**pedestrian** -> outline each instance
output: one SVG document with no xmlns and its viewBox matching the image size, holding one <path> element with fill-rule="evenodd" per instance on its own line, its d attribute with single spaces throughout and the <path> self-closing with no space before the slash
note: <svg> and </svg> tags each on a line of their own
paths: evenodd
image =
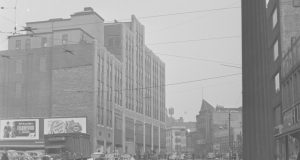
<svg viewBox="0 0 300 160">
<path fill-rule="evenodd" d="M 2 155 L 1 160 L 9 160 L 8 155 L 6 150 Z"/>
</svg>

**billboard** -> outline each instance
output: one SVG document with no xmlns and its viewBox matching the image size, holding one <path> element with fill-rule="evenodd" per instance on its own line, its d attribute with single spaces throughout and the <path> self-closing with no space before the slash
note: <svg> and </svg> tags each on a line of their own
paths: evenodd
<svg viewBox="0 0 300 160">
<path fill-rule="evenodd" d="M 0 120 L 0 140 L 38 140 L 39 138 L 39 120 L 37 119 L 11 119 L 9 120 Z"/>
<path fill-rule="evenodd" d="M 74 133 L 78 132 L 81 133 L 87 133 L 86 128 L 86 117 L 80 117 L 78 118 L 52 118 L 44 119 L 44 134 L 46 135 L 50 134 L 69 133 Z"/>
</svg>

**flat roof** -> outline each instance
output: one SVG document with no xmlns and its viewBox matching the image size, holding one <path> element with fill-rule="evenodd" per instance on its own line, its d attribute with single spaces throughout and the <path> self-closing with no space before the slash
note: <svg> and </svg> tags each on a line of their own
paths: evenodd
<svg viewBox="0 0 300 160">
<path fill-rule="evenodd" d="M 94 37 L 92 36 L 84 30 L 81 28 L 67 28 L 63 29 L 57 29 L 52 31 L 55 32 L 63 31 L 76 30 L 80 30 L 90 37 L 90 38 L 94 39 Z M 15 37 L 30 36 L 31 34 L 19 34 L 21 35 L 16 35 L 8 36 L 8 38 Z M 35 35 L 48 34 L 52 33 L 53 32 L 41 32 L 37 33 L 32 34 Z"/>
</svg>

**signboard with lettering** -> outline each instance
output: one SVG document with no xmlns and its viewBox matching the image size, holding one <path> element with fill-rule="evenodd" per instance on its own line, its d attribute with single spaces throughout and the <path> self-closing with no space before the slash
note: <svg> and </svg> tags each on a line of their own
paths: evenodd
<svg viewBox="0 0 300 160">
<path fill-rule="evenodd" d="M 37 119 L 12 119 L 10 120 L 0 120 L 0 140 L 38 140 L 39 138 L 39 120 Z"/>
<path fill-rule="evenodd" d="M 44 119 L 44 134 L 46 135 L 50 134 L 69 133 L 87 133 L 86 128 L 86 117 L 77 117 L 73 118 L 52 118 Z"/>
</svg>

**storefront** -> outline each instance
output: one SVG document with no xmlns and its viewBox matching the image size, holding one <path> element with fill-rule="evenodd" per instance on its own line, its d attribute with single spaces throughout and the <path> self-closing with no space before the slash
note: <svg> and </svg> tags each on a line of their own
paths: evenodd
<svg viewBox="0 0 300 160">
<path fill-rule="evenodd" d="M 283 125 L 278 125 L 275 129 L 275 145 L 274 158 L 277 160 L 296 160 L 297 156 L 300 151 L 300 124 L 298 119 L 297 116 L 298 107 L 294 107 L 284 112 L 283 113 Z"/>
</svg>

